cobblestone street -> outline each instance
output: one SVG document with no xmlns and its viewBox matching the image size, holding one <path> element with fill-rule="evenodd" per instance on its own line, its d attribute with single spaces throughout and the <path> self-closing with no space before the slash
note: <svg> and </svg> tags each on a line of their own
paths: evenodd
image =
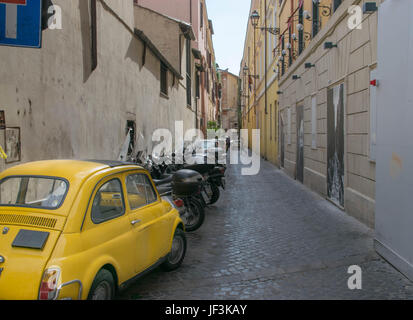
<svg viewBox="0 0 413 320">
<path fill-rule="evenodd" d="M 373 231 L 347 215 L 330 203 L 291 179 L 268 162 L 262 161 L 260 174 L 253 176 L 241 176 L 240 166 L 230 166 L 227 171 L 227 188 L 216 205 L 208 208 L 205 223 L 198 231 L 188 234 L 188 251 L 183 266 L 178 270 L 171 273 L 164 273 L 158 269 L 137 281 L 117 297 L 121 299 L 164 299 L 168 300 L 243 299 L 413 299 L 413 284 L 375 253 L 373 246 Z M 350 265 L 359 265 L 362 270 L 362 290 L 349 290 L 347 284 L 350 275 L 347 271 Z"/>
</svg>

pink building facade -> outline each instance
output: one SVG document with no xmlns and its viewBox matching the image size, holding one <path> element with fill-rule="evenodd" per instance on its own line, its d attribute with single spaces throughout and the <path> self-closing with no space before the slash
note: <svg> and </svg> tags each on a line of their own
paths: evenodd
<svg viewBox="0 0 413 320">
<path fill-rule="evenodd" d="M 197 69 L 195 76 L 195 89 L 197 93 L 197 119 L 196 127 L 206 132 L 208 121 L 213 121 L 217 119 L 211 119 L 211 101 L 213 101 L 212 106 L 216 110 L 217 99 L 216 67 L 214 50 L 212 44 L 212 33 L 213 35 L 212 23 L 208 18 L 207 10 L 205 0 L 134 0 L 135 4 L 149 9 L 178 20 L 191 24 L 195 35 L 195 40 L 192 41 L 192 51 Z M 216 95 L 213 99 L 212 95 Z"/>
</svg>

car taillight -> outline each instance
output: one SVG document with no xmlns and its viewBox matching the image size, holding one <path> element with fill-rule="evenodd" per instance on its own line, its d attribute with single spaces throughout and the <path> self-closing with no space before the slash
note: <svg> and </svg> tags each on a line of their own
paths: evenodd
<svg viewBox="0 0 413 320">
<path fill-rule="evenodd" d="M 43 275 L 43 277 L 40 286 L 39 295 L 39 299 L 42 300 L 52 300 L 56 298 L 57 292 L 58 283 L 60 275 L 60 269 L 56 268 L 52 268 L 50 269 L 46 269 Z"/>
<path fill-rule="evenodd" d="M 175 200 L 174 202 L 176 206 L 176 207 L 180 208 L 184 206 L 184 201 L 180 199 Z"/>
<path fill-rule="evenodd" d="M 225 174 L 226 168 L 222 167 L 221 166 L 220 170 L 222 174 Z"/>
</svg>

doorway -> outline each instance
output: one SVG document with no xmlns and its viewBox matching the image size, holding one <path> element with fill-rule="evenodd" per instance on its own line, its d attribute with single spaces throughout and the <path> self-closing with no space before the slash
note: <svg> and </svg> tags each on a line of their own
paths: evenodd
<svg viewBox="0 0 413 320">
<path fill-rule="evenodd" d="M 136 132 L 136 122 L 132 120 L 127 120 L 126 130 L 126 134 L 130 133 L 130 141 L 127 154 L 128 158 L 132 157 L 135 150 Z"/>
</svg>

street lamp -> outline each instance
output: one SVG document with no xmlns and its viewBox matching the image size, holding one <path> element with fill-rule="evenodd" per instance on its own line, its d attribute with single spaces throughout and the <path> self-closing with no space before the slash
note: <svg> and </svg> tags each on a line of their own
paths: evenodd
<svg viewBox="0 0 413 320">
<path fill-rule="evenodd" d="M 260 19 L 260 16 L 256 9 L 254 10 L 250 17 L 252 25 L 253 25 L 254 29 L 257 29 L 258 24 Z M 279 29 L 279 28 L 268 27 L 264 26 L 266 27 L 260 27 L 259 29 L 263 31 L 267 31 L 274 35 L 278 35 L 280 30 Z"/>
<path fill-rule="evenodd" d="M 256 11 L 255 9 L 251 15 L 250 19 L 251 19 L 252 26 L 255 28 L 259 25 L 258 24 L 260 17 L 259 12 L 258 14 L 257 9 Z"/>
<path fill-rule="evenodd" d="M 267 37 L 265 34 L 264 40 L 265 44 L 264 49 L 265 58 L 264 65 L 264 71 L 265 75 L 264 77 L 265 105 L 265 115 L 269 114 L 267 108 L 268 103 L 267 92 L 267 59 L 268 61 L 267 54 L 268 50 L 267 49 Z M 264 27 L 258 28 L 262 31 L 267 31 L 274 35 L 280 34 L 280 29 L 278 28 L 267 27 L 267 0 L 264 0 Z M 256 70 L 255 65 L 255 28 L 256 30 L 260 19 L 260 16 L 257 10 L 254 10 L 250 17 L 251 23 L 254 29 L 254 70 Z M 254 81 L 254 105 L 256 102 L 256 84 Z M 265 159 L 267 154 L 267 149 L 265 145 Z M 266 121 L 265 124 L 266 127 Z"/>
<path fill-rule="evenodd" d="M 249 70 L 248 66 L 246 64 L 243 69 L 244 75 L 247 75 Z"/>
<path fill-rule="evenodd" d="M 257 79 L 259 78 L 259 75 L 255 75 L 249 74 L 249 68 L 246 64 L 243 69 L 243 72 L 245 76 L 248 76 L 252 78 Z"/>
<path fill-rule="evenodd" d="M 259 22 L 260 16 L 257 10 L 254 10 L 251 15 L 250 17 L 251 23 L 253 27 L 254 35 L 254 72 L 256 69 L 256 30 Z M 255 104 L 256 102 L 256 83 L 255 79 L 256 79 L 254 76 L 254 114 L 256 114 Z"/>
</svg>

